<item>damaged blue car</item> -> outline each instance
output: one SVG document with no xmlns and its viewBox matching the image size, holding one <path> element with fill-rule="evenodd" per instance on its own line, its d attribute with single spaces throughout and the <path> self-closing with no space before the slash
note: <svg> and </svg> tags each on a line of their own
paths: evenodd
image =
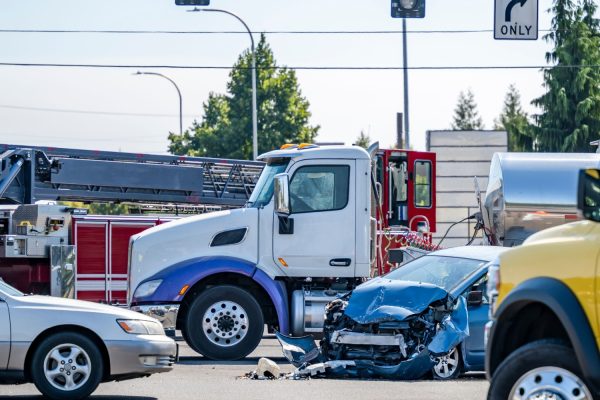
<svg viewBox="0 0 600 400">
<path fill-rule="evenodd" d="M 484 283 L 487 264 L 499 255 L 503 248 L 471 246 L 438 251 L 419 258 L 384 276 L 373 279 L 359 286 L 355 290 L 332 302 L 326 307 L 323 337 L 318 348 L 311 337 L 291 338 L 278 334 L 285 356 L 297 367 L 296 376 L 320 376 L 399 379 L 412 380 L 421 378 L 431 371 L 435 377 L 442 379 L 454 379 L 469 363 L 465 357 L 472 323 L 469 319 L 472 311 L 476 311 L 474 321 L 479 321 L 475 327 L 477 340 L 482 342 L 475 347 L 483 360 L 483 326 L 487 320 L 487 307 L 482 307 L 484 298 Z M 481 311 L 476 308 L 486 309 L 484 319 Z"/>
</svg>

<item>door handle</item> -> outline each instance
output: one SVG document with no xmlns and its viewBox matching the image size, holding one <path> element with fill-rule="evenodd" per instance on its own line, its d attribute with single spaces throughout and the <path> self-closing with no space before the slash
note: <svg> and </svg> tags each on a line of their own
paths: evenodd
<svg viewBox="0 0 600 400">
<path fill-rule="evenodd" d="M 331 259 L 329 263 L 330 266 L 339 267 L 346 267 L 350 265 L 351 263 L 351 259 L 347 258 L 338 258 L 334 259 Z"/>
</svg>

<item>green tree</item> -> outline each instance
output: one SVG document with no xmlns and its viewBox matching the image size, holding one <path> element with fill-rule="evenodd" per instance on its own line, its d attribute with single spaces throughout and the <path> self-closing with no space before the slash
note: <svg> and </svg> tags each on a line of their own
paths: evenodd
<svg viewBox="0 0 600 400">
<path fill-rule="evenodd" d="M 588 142 L 600 139 L 600 67 L 600 22 L 594 15 L 597 9 L 597 0 L 555 0 L 549 11 L 554 13 L 551 32 L 544 36 L 545 40 L 553 44 L 553 50 L 546 53 L 546 61 L 554 65 L 544 71 L 544 86 L 547 92 L 532 102 L 541 109 L 541 114 L 534 116 L 538 126 L 535 130 L 536 149 L 543 151 L 586 152 L 593 151 Z"/>
<path fill-rule="evenodd" d="M 508 134 L 508 151 L 525 152 L 533 150 L 533 139 L 532 128 L 529 122 L 527 113 L 522 109 L 521 102 L 521 96 L 515 85 L 511 84 L 508 91 L 505 96 L 503 110 L 495 124 L 495 130 L 506 130 Z"/>
<path fill-rule="evenodd" d="M 360 134 L 355 141 L 355 145 L 363 148 L 367 150 L 371 142 L 371 137 L 367 134 L 362 130 L 361 130 Z"/>
<path fill-rule="evenodd" d="M 208 100 L 203 105 L 204 116 L 200 122 L 194 121 L 193 126 L 181 135 L 170 133 L 169 152 L 177 154 L 245 159 L 252 159 L 252 126 L 251 103 L 252 94 L 251 77 L 252 55 L 246 50 L 238 59 L 229 75 L 226 94 L 211 93 Z M 258 133 L 258 154 L 278 148 L 283 144 L 292 143 L 313 142 L 320 126 L 310 126 L 309 121 L 311 115 L 308 100 L 303 96 L 294 70 L 277 66 L 272 50 L 262 34 L 256 49 Z"/>
<path fill-rule="evenodd" d="M 479 130 L 484 128 L 484 126 L 481 118 L 478 114 L 477 107 L 472 91 L 469 89 L 466 93 L 460 92 L 457 105 L 454 111 L 452 126 L 452 130 Z"/>
</svg>

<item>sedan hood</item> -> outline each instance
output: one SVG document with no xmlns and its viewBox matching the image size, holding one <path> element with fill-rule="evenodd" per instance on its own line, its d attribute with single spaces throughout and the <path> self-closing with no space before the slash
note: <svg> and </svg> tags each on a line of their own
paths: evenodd
<svg viewBox="0 0 600 400">
<path fill-rule="evenodd" d="M 123 308 L 96 303 L 85 301 L 46 296 L 31 295 L 13 298 L 18 308 L 28 308 L 40 310 L 46 310 L 49 312 L 78 312 L 102 314 L 113 316 L 116 318 L 140 320 L 153 321 L 153 319 L 142 314 L 131 311 Z"/>
<path fill-rule="evenodd" d="M 422 313 L 433 303 L 446 299 L 450 294 L 440 287 L 430 284 L 381 278 L 376 278 L 356 288 L 352 293 L 345 311 L 346 316 L 361 324 L 366 324 L 397 321 L 402 321 L 411 316 Z"/>
</svg>

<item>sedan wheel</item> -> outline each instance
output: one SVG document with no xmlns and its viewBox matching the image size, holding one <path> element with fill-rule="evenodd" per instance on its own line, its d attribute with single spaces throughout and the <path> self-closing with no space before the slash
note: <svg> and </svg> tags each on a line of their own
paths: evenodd
<svg viewBox="0 0 600 400">
<path fill-rule="evenodd" d="M 85 336 L 77 333 L 59 333 L 48 337 L 39 344 L 34 352 L 31 363 L 31 376 L 34 383 L 40 392 L 50 399 L 59 399 L 76 400 L 86 398 L 98 387 L 103 375 L 103 363 L 102 356 L 95 343 Z"/>
<path fill-rule="evenodd" d="M 445 380 L 453 379 L 457 378 L 461 371 L 462 362 L 458 348 L 454 348 L 454 349 L 444 356 L 436 358 L 436 363 L 433 368 L 432 371 L 434 379 Z"/>
<path fill-rule="evenodd" d="M 75 390 L 81 387 L 89 380 L 91 369 L 91 364 L 89 356 L 82 348 L 74 344 L 64 344 L 55 347 L 48 353 L 44 361 L 44 372 L 47 380 L 57 389 L 70 391 Z"/>
</svg>

